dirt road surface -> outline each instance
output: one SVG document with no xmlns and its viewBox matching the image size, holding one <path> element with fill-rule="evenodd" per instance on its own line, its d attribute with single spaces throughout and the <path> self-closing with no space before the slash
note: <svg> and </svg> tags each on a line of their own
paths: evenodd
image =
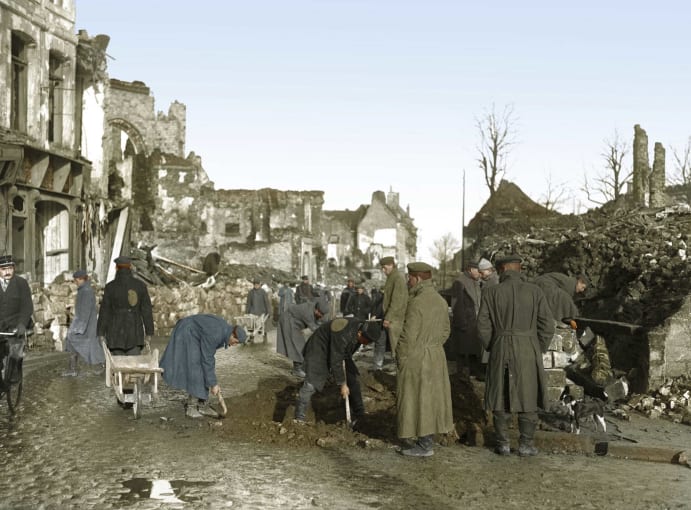
<svg viewBox="0 0 691 510">
<path fill-rule="evenodd" d="M 530 508 L 633 509 L 691 508 L 691 469 L 679 464 L 643 462 L 593 454 L 593 443 L 606 441 L 613 445 L 652 446 L 668 450 L 691 448 L 689 427 L 636 416 L 624 423 L 608 415 L 608 435 L 596 435 L 588 423 L 581 439 L 549 427 L 537 436 L 541 454 L 535 458 L 499 457 L 491 452 L 491 430 L 484 422 L 477 384 L 454 382 L 454 410 L 461 441 L 452 435 L 438 437 L 433 458 L 412 459 L 396 454 L 400 444 L 395 435 L 395 374 L 388 372 L 368 374 L 371 352 L 358 354 L 368 415 L 355 432 L 344 427 L 345 410 L 334 386 L 315 398 L 308 426 L 292 423 L 293 403 L 300 382 L 289 374 L 290 362 L 276 354 L 271 332 L 267 342 L 237 347 L 217 352 L 217 369 L 230 414 L 226 419 L 187 419 L 183 412 L 184 395 L 163 385 L 155 402 L 145 406 L 141 420 L 117 404 L 112 388 L 105 388 L 103 375 L 84 370 L 78 378 L 61 378 L 66 362 L 65 354 L 32 355 L 26 360 L 25 391 L 19 417 L 9 420 L 6 404 L 0 403 L 0 508 L 101 508 L 384 509 Z M 158 339 L 155 346 L 165 349 L 165 339 Z"/>
</svg>

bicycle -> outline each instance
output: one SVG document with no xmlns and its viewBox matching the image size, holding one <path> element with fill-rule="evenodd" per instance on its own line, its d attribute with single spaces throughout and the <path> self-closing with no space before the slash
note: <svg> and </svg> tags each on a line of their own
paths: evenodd
<svg viewBox="0 0 691 510">
<path fill-rule="evenodd" d="M 27 342 L 27 334 L 25 333 L 23 337 L 19 335 L 15 332 L 0 332 L 0 363 L 2 363 L 2 369 L 0 375 L 0 399 L 4 393 L 7 397 L 8 408 L 11 415 L 16 413 L 21 398 L 23 386 L 23 358 L 24 348 Z"/>
</svg>

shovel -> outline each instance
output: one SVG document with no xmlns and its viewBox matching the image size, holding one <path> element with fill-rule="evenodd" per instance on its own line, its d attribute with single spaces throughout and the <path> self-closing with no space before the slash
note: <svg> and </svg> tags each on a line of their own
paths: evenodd
<svg viewBox="0 0 691 510">
<path fill-rule="evenodd" d="M 352 430 L 352 425 L 353 427 L 351 416 L 351 411 L 349 399 L 349 396 L 346 396 L 344 400 L 345 400 L 346 426 L 349 430 Z M 346 368 L 345 359 L 343 362 L 343 367 L 344 373 L 346 372 Z"/>
</svg>

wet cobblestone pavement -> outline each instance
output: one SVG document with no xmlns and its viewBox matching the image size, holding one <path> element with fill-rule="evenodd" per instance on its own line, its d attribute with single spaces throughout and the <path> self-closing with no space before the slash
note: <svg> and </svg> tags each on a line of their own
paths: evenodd
<svg viewBox="0 0 691 510">
<path fill-rule="evenodd" d="M 76 378 L 59 377 L 67 361 L 63 354 L 31 356 L 26 360 L 25 389 L 18 418 L 9 420 L 6 403 L 0 403 L 0 507 L 4 509 L 217 508 L 265 509 L 319 508 L 346 509 L 399 508 L 691 508 L 691 470 L 680 466 L 637 462 L 607 458 L 545 454 L 529 459 L 497 457 L 487 449 L 459 446 L 437 447 L 435 456 L 428 459 L 408 459 L 395 454 L 392 448 L 373 450 L 361 448 L 284 448 L 245 441 L 234 441 L 215 433 L 214 428 L 226 426 L 222 420 L 186 420 L 182 409 L 183 395 L 162 386 L 157 401 L 145 406 L 140 421 L 116 403 L 114 391 L 104 385 L 104 377 L 87 371 Z M 286 371 L 288 363 L 274 355 L 269 347 L 253 346 L 220 351 L 217 356 L 218 372 L 226 397 L 254 390 L 263 378 Z"/>
</svg>

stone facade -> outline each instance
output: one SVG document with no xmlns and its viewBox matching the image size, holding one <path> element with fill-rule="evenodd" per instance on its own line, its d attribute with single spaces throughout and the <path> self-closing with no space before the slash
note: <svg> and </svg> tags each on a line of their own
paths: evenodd
<svg viewBox="0 0 691 510">
<path fill-rule="evenodd" d="M 649 365 L 649 385 L 655 388 L 661 386 L 668 379 L 691 374 L 691 297 L 687 297 L 679 310 L 662 324 L 648 332 L 648 340 L 649 348 L 647 361 Z"/>
<path fill-rule="evenodd" d="M 0 65 L 0 156 L 0 253 L 12 253 L 17 261 L 17 270 L 31 281 L 40 283 L 49 282 L 63 271 L 84 263 L 84 253 L 81 241 L 81 229 L 86 212 L 82 198 L 90 179 L 90 166 L 81 153 L 81 133 L 82 84 L 88 79 L 78 61 L 78 37 L 74 34 L 75 10 L 74 1 L 47 1 L 13 0 L 0 2 L 0 45 L 3 49 Z"/>
</svg>

